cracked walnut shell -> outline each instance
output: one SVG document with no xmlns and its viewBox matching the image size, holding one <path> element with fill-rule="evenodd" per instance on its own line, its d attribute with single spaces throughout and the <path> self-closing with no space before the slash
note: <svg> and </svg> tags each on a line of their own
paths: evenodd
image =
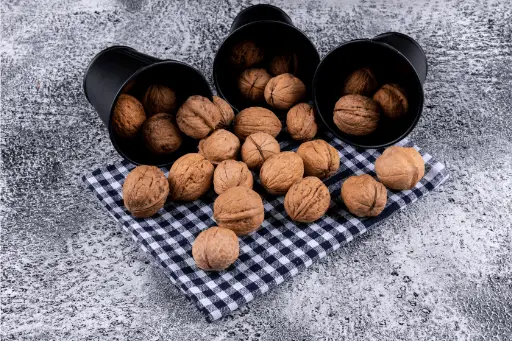
<svg viewBox="0 0 512 341">
<path fill-rule="evenodd" d="M 265 87 L 271 78 L 271 77 L 265 69 L 259 69 L 256 68 L 252 69 L 248 69 L 241 73 L 238 82 L 238 87 L 242 96 L 248 100 L 255 102 L 261 102 L 265 100 L 264 95 Z"/>
<path fill-rule="evenodd" d="M 332 146 L 324 140 L 319 139 L 302 143 L 298 148 L 297 153 L 302 159 L 304 163 L 305 175 L 308 176 L 314 176 L 321 179 L 329 177 L 336 173 L 340 165 L 340 157 L 338 151 Z"/>
<path fill-rule="evenodd" d="M 306 88 L 303 82 L 298 78 L 289 73 L 285 73 L 270 79 L 265 88 L 264 96 L 267 103 L 271 106 L 280 110 L 287 110 L 304 98 L 306 94 Z"/>
<path fill-rule="evenodd" d="M 291 186 L 286 195 L 284 201 L 285 210 L 292 220 L 305 223 L 309 223 L 317 220 L 325 214 L 329 208 L 330 204 L 330 194 L 328 188 L 321 180 L 316 177 L 305 177 L 305 178 Z"/>
<path fill-rule="evenodd" d="M 207 159 L 214 165 L 216 165 L 225 160 L 232 159 L 236 159 L 240 148 L 240 140 L 232 133 L 224 129 L 220 129 L 215 131 L 209 136 L 203 139 L 199 143 L 199 153 Z"/>
<path fill-rule="evenodd" d="M 381 156 L 375 161 L 375 170 L 380 181 L 387 187 L 394 190 L 405 190 L 414 188 L 418 181 L 423 178 L 425 170 L 424 161 L 421 155 L 416 149 L 397 146 L 391 146 L 385 150 Z"/>
<path fill-rule="evenodd" d="M 345 180 L 341 189 L 341 196 L 348 210 L 353 214 L 359 217 L 373 217 L 379 215 L 384 210 L 387 200 L 387 192 L 385 186 L 377 181 L 371 176 L 367 174 L 356 176 L 352 176 Z"/>
<path fill-rule="evenodd" d="M 239 236 L 248 234 L 258 229 L 264 220 L 264 208 L 262 200 L 258 193 L 247 187 L 238 186 L 229 189 L 218 196 L 214 203 L 214 218 L 219 226 L 233 230 Z"/>
<path fill-rule="evenodd" d="M 272 136 L 263 132 L 260 132 L 249 135 L 242 146 L 241 153 L 242 160 L 245 162 L 250 169 L 259 169 L 265 161 L 271 156 L 280 152 L 280 146 L 276 139 Z"/>
<path fill-rule="evenodd" d="M 243 110 L 235 117 L 234 130 L 235 135 L 239 137 L 241 140 L 245 140 L 248 135 L 259 132 L 264 132 L 269 134 L 275 138 L 280 132 L 282 128 L 281 120 L 271 111 L 265 108 L 259 107 L 250 107 Z"/>
<path fill-rule="evenodd" d="M 170 195 L 169 194 L 171 200 L 187 201 L 192 201 L 197 199 L 207 192 L 211 186 L 214 169 L 214 166 L 206 159 L 201 155 L 197 153 L 189 153 L 177 159 L 172 166 L 168 176 Z"/>
<path fill-rule="evenodd" d="M 145 109 L 148 116 L 154 115 L 160 113 L 164 113 L 173 114 L 176 109 L 176 95 L 174 91 L 170 88 L 166 86 L 158 84 L 150 86 L 146 91 L 142 101 Z"/>
<path fill-rule="evenodd" d="M 286 151 L 269 157 L 263 164 L 260 170 L 260 180 L 262 185 L 270 194 L 279 195 L 285 194 L 292 185 L 302 179 L 304 174 L 304 165 L 301 157 L 297 153 L 290 151 Z"/>
<path fill-rule="evenodd" d="M 378 104 L 381 109 L 382 114 L 391 119 L 397 119 L 402 117 L 406 115 L 409 108 L 407 99 L 402 88 L 396 84 L 386 84 L 377 91 L 373 97 L 373 100 Z"/>
<path fill-rule="evenodd" d="M 293 139 L 301 141 L 310 140 L 317 134 L 318 127 L 315 121 L 315 116 L 313 108 L 309 104 L 305 103 L 299 103 L 291 108 L 288 112 L 286 118 L 286 123 L 288 132 Z"/>
<path fill-rule="evenodd" d="M 235 114 L 231 106 L 223 99 L 217 96 L 213 96 L 213 102 L 217 107 L 219 110 L 221 114 L 221 119 L 217 127 L 220 128 L 228 128 L 231 124 L 234 119 Z"/>
<path fill-rule="evenodd" d="M 176 119 L 179 129 L 186 135 L 195 139 L 201 139 L 207 136 L 211 132 L 216 129 L 220 122 L 222 117 L 219 108 L 207 98 L 199 95 L 195 95 L 189 97 L 180 108 L 177 113 Z"/>
<path fill-rule="evenodd" d="M 345 133 L 350 135 L 361 136 L 370 134 L 376 130 L 380 116 L 378 107 L 372 99 L 359 95 L 347 95 L 340 98 L 335 104 L 333 121 L 340 130 Z"/>
<path fill-rule="evenodd" d="M 221 271 L 227 268 L 236 261 L 239 255 L 239 243 L 238 238 L 234 232 L 228 229 L 215 226 L 201 232 L 194 241 L 192 247 L 192 256 L 197 266 L 201 269 L 207 271 Z"/>
<path fill-rule="evenodd" d="M 240 42 L 234 46 L 230 58 L 231 63 L 235 65 L 238 69 L 245 69 L 249 68 L 258 63 L 262 62 L 264 58 L 264 51 L 253 41 L 246 40 Z"/>
<path fill-rule="evenodd" d="M 163 207 L 169 192 L 169 185 L 163 172 L 158 168 L 154 166 L 141 165 L 133 169 L 127 176 L 123 185 L 122 193 L 124 205 L 133 216 L 142 218 L 149 217 L 157 213 Z"/>
<path fill-rule="evenodd" d="M 213 181 L 214 189 L 217 194 L 222 194 L 227 190 L 234 187 L 241 186 L 253 189 L 253 178 L 252 174 L 245 163 L 240 161 L 230 160 L 225 160 L 219 164 L 216 168 L 214 172 Z"/>
<path fill-rule="evenodd" d="M 342 93 L 345 95 L 350 94 L 356 94 L 365 96 L 370 97 L 374 94 L 378 87 L 378 82 L 376 78 L 371 69 L 367 68 L 362 68 L 355 71 L 348 76 L 343 87 Z"/>
<path fill-rule="evenodd" d="M 137 136 L 139 130 L 146 119 L 146 115 L 142 104 L 133 96 L 125 94 L 121 94 L 118 98 L 115 104 L 111 120 L 112 128 L 116 134 L 123 138 L 133 138 Z"/>
<path fill-rule="evenodd" d="M 151 153 L 162 155 L 169 154 L 177 150 L 181 146 L 182 140 L 181 132 L 179 130 L 175 125 L 173 116 L 165 113 L 159 113 L 147 119 L 144 123 L 142 129 L 142 134 L 145 145 Z"/>
</svg>

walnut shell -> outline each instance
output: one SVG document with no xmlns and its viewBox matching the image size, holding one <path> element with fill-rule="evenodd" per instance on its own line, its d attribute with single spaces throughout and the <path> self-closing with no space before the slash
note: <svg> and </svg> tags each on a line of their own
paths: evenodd
<svg viewBox="0 0 512 341">
<path fill-rule="evenodd" d="M 157 213 L 163 207 L 169 192 L 169 185 L 163 172 L 158 168 L 154 166 L 141 165 L 133 169 L 127 176 L 123 185 L 122 193 L 124 205 L 133 216 L 142 218 L 149 217 Z"/>
<path fill-rule="evenodd" d="M 362 68 L 355 71 L 347 77 L 344 85 L 342 91 L 343 95 L 356 94 L 365 96 L 370 97 L 374 94 L 378 87 L 378 82 L 376 78 L 371 69 L 367 68 Z"/>
<path fill-rule="evenodd" d="M 264 52 L 255 42 L 246 40 L 235 45 L 232 51 L 230 58 L 231 63 L 235 65 L 238 69 L 246 69 L 251 67 L 263 61 L 264 57 Z"/>
<path fill-rule="evenodd" d="M 228 128 L 231 124 L 234 119 L 235 115 L 233 110 L 229 103 L 227 102 L 223 99 L 217 96 L 213 96 L 213 102 L 217 107 L 219 110 L 221 114 L 221 119 L 217 127 L 218 128 Z"/>
<path fill-rule="evenodd" d="M 288 132 L 293 139 L 301 141 L 310 140 L 317 134 L 318 127 L 315 121 L 315 116 L 313 108 L 309 104 L 305 103 L 299 103 L 292 107 L 288 112 L 286 118 L 286 123 Z"/>
<path fill-rule="evenodd" d="M 392 146 L 387 148 L 379 158 L 378 157 L 375 163 L 375 170 L 380 181 L 387 187 L 394 190 L 405 190 L 414 188 L 418 181 L 423 178 L 425 171 L 424 161 L 420 153 L 413 148 L 408 148 L 397 146 Z"/>
<path fill-rule="evenodd" d="M 194 241 L 192 247 L 192 255 L 197 266 L 201 269 L 207 271 L 220 271 L 227 268 L 236 261 L 239 255 L 239 243 L 238 238 L 234 232 L 228 229 L 215 226 L 201 232 Z"/>
<path fill-rule="evenodd" d="M 197 95 L 189 97 L 179 109 L 176 118 L 179 129 L 186 135 L 195 139 L 201 139 L 207 136 L 211 132 L 216 129 L 220 122 L 222 117 L 220 111 L 217 106 L 212 103 L 208 98 Z"/>
<path fill-rule="evenodd" d="M 146 114 L 142 105 L 135 97 L 125 94 L 121 94 L 116 101 L 111 120 L 113 129 L 116 134 L 123 138 L 132 138 L 136 137 L 146 118 Z"/>
<path fill-rule="evenodd" d="M 241 186 L 253 189 L 253 177 L 247 166 L 244 162 L 232 160 L 225 160 L 219 164 L 216 168 L 214 172 L 213 181 L 214 189 L 217 194 L 221 194 L 230 188 Z"/>
<path fill-rule="evenodd" d="M 272 75 L 277 76 L 281 74 L 288 73 L 296 75 L 298 70 L 298 56 L 294 53 L 287 53 L 285 54 L 277 55 L 272 58 L 269 64 L 269 70 Z"/>
<path fill-rule="evenodd" d="M 242 146 L 241 153 L 242 160 L 245 162 L 250 169 L 259 169 L 265 161 L 271 156 L 276 154 L 280 152 L 280 146 L 276 139 L 270 135 L 263 132 L 259 132 L 249 135 Z"/>
<path fill-rule="evenodd" d="M 282 128 L 282 125 L 278 117 L 271 111 L 265 108 L 259 107 L 251 107 L 243 110 L 235 117 L 234 130 L 235 135 L 239 137 L 241 140 L 245 140 L 247 136 L 257 132 L 264 132 L 269 134 L 275 138 L 280 132 Z"/>
<path fill-rule="evenodd" d="M 352 135 L 361 136 L 370 134 L 376 130 L 377 128 L 380 116 L 378 107 L 372 99 L 359 95 L 346 95 L 338 100 L 335 105 L 333 121 L 342 132 Z"/>
<path fill-rule="evenodd" d="M 387 200 L 387 192 L 385 186 L 377 181 L 371 176 L 367 174 L 356 176 L 352 176 L 345 180 L 341 189 L 341 196 L 348 210 L 354 215 L 361 217 L 365 217 L 369 216 L 373 217 L 379 215 L 384 210 Z"/>
<path fill-rule="evenodd" d="M 232 159 L 236 159 L 240 148 L 240 140 L 232 133 L 224 129 L 220 129 L 215 131 L 209 136 L 203 139 L 199 143 L 199 153 L 207 159 L 214 165 L 216 165 L 225 160 Z"/>
<path fill-rule="evenodd" d="M 285 194 L 292 185 L 302 179 L 304 174 L 304 165 L 302 159 L 296 152 L 286 151 L 269 157 L 263 164 L 260 170 L 260 180 L 262 185 L 270 194 L 279 195 Z"/>
<path fill-rule="evenodd" d="M 174 114 L 176 109 L 176 95 L 174 91 L 170 88 L 166 86 L 157 84 L 150 86 L 146 91 L 142 101 L 145 109 L 148 116 L 154 115 L 159 113 L 163 113 Z"/>
<path fill-rule="evenodd" d="M 319 139 L 302 143 L 298 148 L 297 153 L 302 159 L 304 163 L 305 175 L 308 176 L 314 176 L 321 179 L 329 177 L 335 174 L 339 168 L 340 164 L 340 157 L 338 151 L 332 146 L 324 140 Z"/>
<path fill-rule="evenodd" d="M 289 73 L 285 73 L 270 79 L 265 88 L 265 92 L 264 94 L 266 102 L 271 106 L 280 110 L 288 110 L 295 104 L 301 101 L 306 96 L 306 88 L 303 82 L 298 78 Z"/>
<path fill-rule="evenodd" d="M 197 153 L 189 153 L 177 159 L 172 166 L 169 172 L 168 178 L 169 182 L 170 196 L 171 200 L 188 201 L 192 201 L 197 199 L 207 192 L 211 185 L 214 170 L 214 166 L 206 159 L 201 155 Z"/>
<path fill-rule="evenodd" d="M 258 193 L 247 187 L 238 186 L 229 189 L 218 196 L 214 203 L 214 217 L 219 226 L 233 230 L 239 236 L 248 234 L 258 229 L 264 220 L 264 208 L 262 200 Z"/>
<path fill-rule="evenodd" d="M 409 107 L 407 99 L 404 94 L 404 90 L 400 88 L 400 86 L 396 84 L 386 84 L 377 91 L 373 97 L 373 99 L 379 106 L 381 110 L 382 114 L 391 119 L 398 119 L 406 115 L 408 111 Z"/>
<path fill-rule="evenodd" d="M 316 177 L 305 177 L 305 178 L 291 186 L 286 195 L 284 201 L 284 206 L 287 213 L 292 220 L 305 223 L 309 223 L 317 220 L 325 214 L 329 208 L 330 204 L 330 194 L 328 188 L 321 180 Z"/>
<path fill-rule="evenodd" d="M 260 102 L 264 101 L 264 93 L 265 87 L 268 82 L 271 78 L 265 69 L 252 68 L 254 69 L 248 69 L 241 73 L 238 82 L 238 87 L 242 96 L 248 100 L 255 102 Z"/>
<path fill-rule="evenodd" d="M 143 138 L 145 145 L 151 153 L 162 155 L 169 154 L 175 151 L 181 146 L 182 140 L 181 132 L 179 130 L 175 125 L 173 116 L 165 113 L 162 113 L 152 116 L 144 122 L 142 129 Z"/>
</svg>

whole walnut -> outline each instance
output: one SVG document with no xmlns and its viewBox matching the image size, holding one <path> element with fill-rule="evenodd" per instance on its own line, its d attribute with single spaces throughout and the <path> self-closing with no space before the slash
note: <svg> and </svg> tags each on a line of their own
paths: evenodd
<svg viewBox="0 0 512 341">
<path fill-rule="evenodd" d="M 292 107 L 288 112 L 286 118 L 286 123 L 288 132 L 293 139 L 301 141 L 310 140 L 317 134 L 318 127 L 315 121 L 315 116 L 313 108 L 309 104 L 305 103 L 299 103 Z"/>
<path fill-rule="evenodd" d="M 350 94 L 356 94 L 365 96 L 370 97 L 374 94 L 378 87 L 378 82 L 376 78 L 371 69 L 367 68 L 362 68 L 355 71 L 348 76 L 343 87 L 342 93 L 345 95 Z"/>
<path fill-rule="evenodd" d="M 234 128 L 234 132 L 241 140 L 245 140 L 247 136 L 257 132 L 264 132 L 276 137 L 280 132 L 282 128 L 281 120 L 271 111 L 265 108 L 259 107 L 250 107 L 243 110 L 235 117 Z"/>
<path fill-rule="evenodd" d="M 187 201 L 192 201 L 197 199 L 207 192 L 211 186 L 214 169 L 214 166 L 206 159 L 201 155 L 197 153 L 190 153 L 184 155 L 176 160 L 170 169 L 168 177 L 169 182 L 170 196 L 170 200 Z"/>
<path fill-rule="evenodd" d="M 225 160 L 232 159 L 236 159 L 240 148 L 240 140 L 232 133 L 224 129 L 220 129 L 215 131 L 209 136 L 203 139 L 199 143 L 199 153 L 207 159 L 214 165 L 216 165 Z"/>
<path fill-rule="evenodd" d="M 296 54 L 292 52 L 293 53 L 287 53 L 274 56 L 271 60 L 269 64 L 269 70 L 272 75 L 277 76 L 281 74 L 288 73 L 296 75 L 298 70 L 298 59 Z"/>
<path fill-rule="evenodd" d="M 119 136 L 123 138 L 128 138 L 128 139 L 136 137 L 146 118 L 146 114 L 142 105 L 135 97 L 125 94 L 121 94 L 118 98 L 115 105 L 111 119 L 113 131 Z"/>
<path fill-rule="evenodd" d="M 333 121 L 342 132 L 352 135 L 359 136 L 371 134 L 373 132 L 377 129 L 380 116 L 379 110 L 376 104 L 372 99 L 359 95 L 346 95 L 338 100 L 335 105 Z"/>
<path fill-rule="evenodd" d="M 234 232 L 228 229 L 215 226 L 201 232 L 194 241 L 192 247 L 192 256 L 198 268 L 207 271 L 220 271 L 227 268 L 236 261 L 239 255 L 239 243 L 238 238 Z"/>
<path fill-rule="evenodd" d="M 409 108 L 407 99 L 404 94 L 404 90 L 397 84 L 386 84 L 377 91 L 373 97 L 373 100 L 378 104 L 380 108 L 382 113 L 386 116 L 391 119 L 397 119 L 405 116 Z"/>
<path fill-rule="evenodd" d="M 252 69 L 248 69 L 241 73 L 238 82 L 238 87 L 242 96 L 251 101 L 256 102 L 260 102 L 264 101 L 264 93 L 265 87 L 271 78 L 265 69 L 254 68 Z"/>
<path fill-rule="evenodd" d="M 305 178 L 291 186 L 286 195 L 284 201 L 284 206 L 287 213 L 292 220 L 305 223 L 309 223 L 317 220 L 323 216 L 329 208 L 330 204 L 330 194 L 328 188 L 321 180 L 316 177 L 305 177 Z"/>
<path fill-rule="evenodd" d="M 169 192 L 169 185 L 165 176 L 161 170 L 154 166 L 141 165 L 133 169 L 127 176 L 123 185 L 122 193 L 124 205 L 133 216 L 142 218 L 149 217 L 157 213 L 163 207 Z"/>
<path fill-rule="evenodd" d="M 376 159 L 375 166 L 375 170 L 380 181 L 387 187 L 394 190 L 405 190 L 414 188 L 418 181 L 423 178 L 425 171 L 424 161 L 420 153 L 413 148 L 408 148 L 397 146 L 392 146 L 387 148 L 381 156 Z"/>
<path fill-rule="evenodd" d="M 176 95 L 174 91 L 170 88 L 166 86 L 157 84 L 151 86 L 147 89 L 143 99 L 143 104 L 146 111 L 147 115 L 151 116 L 159 113 L 163 113 L 174 114 L 176 109 Z"/>
<path fill-rule="evenodd" d="M 271 106 L 280 110 L 287 110 L 304 98 L 306 94 L 306 88 L 304 84 L 301 80 L 289 73 L 285 73 L 270 79 L 266 85 L 264 94 L 266 102 Z"/>
<path fill-rule="evenodd" d="M 230 58 L 231 63 L 235 65 L 238 69 L 246 69 L 251 67 L 263 61 L 264 57 L 264 51 L 253 41 L 246 40 L 240 42 L 234 46 Z"/>
<path fill-rule="evenodd" d="M 340 165 L 340 157 L 338 151 L 332 146 L 324 140 L 319 139 L 302 143 L 298 148 L 297 153 L 302 159 L 304 163 L 305 175 L 308 176 L 314 176 L 321 179 L 329 177 L 336 173 Z"/>
<path fill-rule="evenodd" d="M 234 119 L 235 115 L 233 110 L 231 106 L 223 99 L 217 96 L 213 96 L 213 102 L 217 107 L 219 110 L 221 114 L 221 119 L 217 127 L 220 128 L 226 128 L 230 127 L 231 124 Z"/>
<path fill-rule="evenodd" d="M 181 146 L 182 140 L 181 132 L 179 130 L 175 125 L 173 116 L 165 113 L 162 113 L 152 116 L 144 122 L 142 129 L 143 138 L 145 145 L 151 153 L 162 155 L 171 153 L 177 150 Z"/>
<path fill-rule="evenodd" d="M 180 108 L 177 113 L 176 119 L 179 129 L 186 135 L 195 139 L 201 139 L 207 136 L 211 132 L 216 129 L 220 122 L 222 117 L 219 108 L 211 102 L 208 98 L 197 95 L 189 97 Z"/>
<path fill-rule="evenodd" d="M 279 195 L 285 194 L 292 185 L 302 179 L 304 174 L 304 165 L 302 159 L 297 153 L 290 151 L 285 151 L 270 157 L 262 164 L 260 171 L 260 180 L 262 185 L 270 194 Z"/>
<path fill-rule="evenodd" d="M 214 172 L 213 181 L 214 189 L 217 194 L 221 194 L 230 188 L 241 186 L 253 189 L 253 178 L 252 174 L 245 163 L 240 161 L 230 160 L 225 160 L 219 164 L 216 168 Z"/>
<path fill-rule="evenodd" d="M 258 193 L 247 187 L 240 186 L 229 189 L 218 196 L 214 203 L 214 217 L 219 226 L 233 230 L 239 236 L 248 234 L 258 229 L 264 220 L 264 208 L 262 200 Z"/>
<path fill-rule="evenodd" d="M 352 176 L 345 180 L 341 189 L 341 196 L 348 210 L 354 215 L 361 217 L 365 217 L 369 216 L 373 217 L 379 215 L 384 210 L 387 200 L 387 192 L 385 186 L 377 181 L 371 176 L 367 174 L 356 176 Z"/>
<path fill-rule="evenodd" d="M 250 169 L 259 169 L 265 161 L 271 156 L 280 153 L 280 146 L 276 139 L 272 136 L 263 132 L 259 132 L 249 135 L 242 146 L 241 153 L 242 160 L 245 162 Z"/>
</svg>

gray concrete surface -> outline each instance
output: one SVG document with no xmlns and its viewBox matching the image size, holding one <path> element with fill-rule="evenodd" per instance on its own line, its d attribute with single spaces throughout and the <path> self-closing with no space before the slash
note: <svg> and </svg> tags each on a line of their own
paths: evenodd
<svg viewBox="0 0 512 341">
<path fill-rule="evenodd" d="M 317 45 L 322 56 L 341 42 L 394 30 L 415 36 L 428 53 L 430 72 L 425 86 L 426 98 L 424 115 L 411 138 L 446 165 L 452 177 L 439 191 L 435 192 L 289 282 L 220 321 L 210 324 L 170 283 L 81 184 L 79 177 L 90 170 L 119 159 L 98 117 L 82 95 L 81 82 L 84 68 L 95 53 L 111 44 L 125 44 L 160 57 L 171 57 L 191 63 L 211 78 L 211 66 L 215 51 L 237 12 L 252 2 L 225 1 L 1 0 L 1 226 L 1 340 L 499 340 L 511 340 L 512 328 L 512 152 L 512 7 L 509 0 L 420 1 L 414 0 L 277 1 Z"/>
</svg>

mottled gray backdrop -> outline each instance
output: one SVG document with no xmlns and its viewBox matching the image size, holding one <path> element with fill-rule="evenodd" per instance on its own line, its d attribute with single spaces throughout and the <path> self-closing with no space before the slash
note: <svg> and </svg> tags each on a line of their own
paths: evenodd
<svg viewBox="0 0 512 341">
<path fill-rule="evenodd" d="M 232 315 L 211 325 L 170 283 L 155 264 L 151 263 L 80 181 L 81 174 L 120 159 L 109 142 L 106 130 L 82 94 L 82 78 L 85 66 L 98 51 L 112 44 L 125 44 L 152 55 L 185 61 L 202 70 L 211 82 L 211 67 L 215 52 L 238 11 L 253 2 L 225 1 L 1 0 L 1 226 L 1 340 L 421 340 L 511 340 L 512 328 L 512 223 L 512 6 L 509 0 L 412 0 L 276 1 L 317 46 L 322 56 L 339 43 L 392 30 L 411 34 L 426 49 L 430 70 L 425 86 L 426 98 L 424 114 L 411 138 L 446 165 L 452 178 L 438 191 L 417 202 L 374 230 L 270 293 L 244 307 Z"/>
</svg>

